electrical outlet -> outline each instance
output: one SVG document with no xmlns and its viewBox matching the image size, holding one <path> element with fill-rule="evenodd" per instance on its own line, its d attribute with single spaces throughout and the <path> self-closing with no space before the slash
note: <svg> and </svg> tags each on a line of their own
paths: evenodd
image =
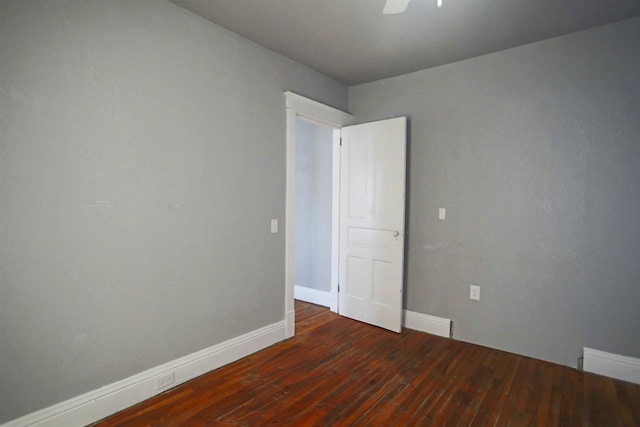
<svg viewBox="0 0 640 427">
<path fill-rule="evenodd" d="M 174 373 L 173 371 L 170 372 L 162 375 L 156 378 L 156 389 L 158 390 L 163 389 L 173 384 L 175 380 Z"/>
<path fill-rule="evenodd" d="M 475 285 L 471 285 L 470 288 L 470 299 L 475 300 L 480 300 L 480 286 Z"/>
</svg>

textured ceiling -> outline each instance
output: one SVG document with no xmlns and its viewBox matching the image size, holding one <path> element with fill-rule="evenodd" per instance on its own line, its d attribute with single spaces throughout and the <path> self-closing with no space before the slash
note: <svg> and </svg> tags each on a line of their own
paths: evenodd
<svg viewBox="0 0 640 427">
<path fill-rule="evenodd" d="M 175 3 L 255 42 L 349 85 L 354 85 L 453 62 L 633 17 L 640 16 L 640 0 L 443 0 L 443 8 L 436 8 L 436 0 L 411 0 L 406 13 L 395 15 L 382 15 L 384 0 L 170 0 Z"/>
</svg>

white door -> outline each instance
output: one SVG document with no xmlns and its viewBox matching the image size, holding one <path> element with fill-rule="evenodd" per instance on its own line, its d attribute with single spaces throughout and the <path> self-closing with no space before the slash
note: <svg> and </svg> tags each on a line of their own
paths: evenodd
<svg viewBox="0 0 640 427">
<path fill-rule="evenodd" d="M 402 311 L 405 193 L 406 117 L 392 119 L 341 128 L 342 136 L 340 177 L 339 314 L 397 332 L 401 331 Z"/>
</svg>

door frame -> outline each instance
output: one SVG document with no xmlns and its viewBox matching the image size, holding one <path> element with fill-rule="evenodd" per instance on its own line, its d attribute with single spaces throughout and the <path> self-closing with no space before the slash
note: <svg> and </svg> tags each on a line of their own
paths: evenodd
<svg viewBox="0 0 640 427">
<path fill-rule="evenodd" d="M 296 152 L 296 119 L 299 117 L 316 123 L 334 128 L 333 137 L 333 147 L 332 210 L 332 220 L 331 293 L 331 310 L 337 312 L 337 305 L 338 295 L 337 291 L 338 269 L 338 223 L 339 213 L 335 213 L 339 207 L 336 199 L 339 195 L 339 179 L 338 181 L 339 171 L 335 166 L 337 160 L 339 165 L 339 136 L 341 128 L 353 122 L 353 116 L 345 112 L 289 91 L 285 91 L 286 128 L 286 169 L 285 224 L 285 289 L 284 314 L 287 338 L 295 336 L 294 279 L 295 237 L 295 194 L 296 184 L 295 180 Z"/>
</svg>

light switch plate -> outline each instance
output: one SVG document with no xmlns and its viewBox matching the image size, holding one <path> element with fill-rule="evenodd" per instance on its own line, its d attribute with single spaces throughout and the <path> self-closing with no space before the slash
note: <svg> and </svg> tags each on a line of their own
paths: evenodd
<svg viewBox="0 0 640 427">
<path fill-rule="evenodd" d="M 278 220 L 276 219 L 271 219 L 271 233 L 277 233 L 278 231 Z"/>
<path fill-rule="evenodd" d="M 480 300 L 480 286 L 475 285 L 471 285 L 470 288 L 470 299 L 475 300 Z"/>
<path fill-rule="evenodd" d="M 439 208 L 439 214 L 438 218 L 441 220 L 445 220 L 446 216 L 446 209 L 444 208 Z"/>
</svg>

